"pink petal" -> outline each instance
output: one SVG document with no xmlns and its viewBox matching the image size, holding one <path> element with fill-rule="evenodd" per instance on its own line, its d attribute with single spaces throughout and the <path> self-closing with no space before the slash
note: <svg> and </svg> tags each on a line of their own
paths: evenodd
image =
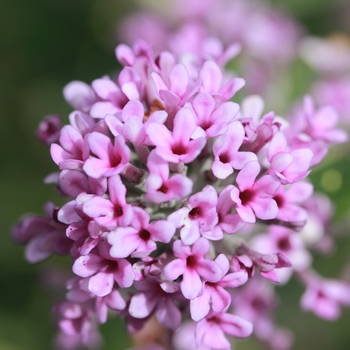
<svg viewBox="0 0 350 350">
<path fill-rule="evenodd" d="M 190 300 L 196 298 L 200 293 L 202 289 L 202 283 L 200 278 L 197 272 L 193 270 L 187 269 L 183 272 L 183 279 L 181 283 L 181 290 L 185 298 Z"/>
<path fill-rule="evenodd" d="M 218 92 L 221 84 L 222 78 L 222 73 L 219 67 L 212 61 L 206 61 L 203 65 L 203 66 L 200 72 L 201 82 L 202 88 L 201 86 L 201 91 L 205 92 L 212 93 Z"/>
<path fill-rule="evenodd" d="M 95 275 L 91 277 L 90 276 L 88 287 L 89 291 L 94 294 L 101 297 L 108 295 L 112 290 L 114 283 L 114 279 L 112 274 L 110 273 L 109 273 L 100 272 Z"/>
<path fill-rule="evenodd" d="M 140 238 L 137 230 L 132 227 L 121 227 L 109 233 L 107 237 L 109 244 L 111 244 L 110 255 L 115 258 L 125 258 L 129 256 L 134 250 L 136 250 L 140 243 Z"/>
<path fill-rule="evenodd" d="M 197 322 L 202 319 L 209 313 L 210 309 L 210 305 L 209 300 L 210 302 L 210 296 L 211 296 L 209 291 L 205 289 L 202 295 L 190 301 L 190 306 L 191 318 L 195 321 Z"/>
<path fill-rule="evenodd" d="M 89 107 L 95 102 L 96 96 L 92 88 L 87 84 L 83 82 L 79 81 L 72 81 L 64 87 L 63 92 L 64 97 L 67 102 L 75 109 L 84 111 L 88 111 Z"/>
<path fill-rule="evenodd" d="M 184 107 L 179 110 L 175 116 L 174 121 L 173 137 L 174 141 L 181 141 L 186 144 L 191 137 L 197 126 L 195 121 L 195 117 L 191 109 Z"/>
<path fill-rule="evenodd" d="M 245 338 L 251 335 L 253 330 L 253 326 L 252 323 L 244 319 L 239 316 L 226 313 L 221 316 L 221 326 L 225 333 L 226 333 L 234 337 L 241 338 Z"/>
<path fill-rule="evenodd" d="M 158 321 L 164 326 L 169 329 L 174 331 L 178 329 L 180 327 L 181 323 L 181 313 L 177 307 L 175 305 L 173 301 L 170 297 L 165 297 L 167 298 L 162 298 L 158 304 L 157 307 L 155 314 Z"/>
<path fill-rule="evenodd" d="M 163 270 L 165 277 L 166 277 L 171 280 L 176 280 L 179 276 L 183 274 L 185 270 L 185 261 L 180 259 L 175 259 L 165 266 L 164 271 Z"/>
<path fill-rule="evenodd" d="M 237 183 L 241 191 L 243 191 L 252 187 L 256 178 L 260 171 L 260 166 L 258 162 L 256 161 L 251 161 L 246 164 L 238 174 L 236 180 Z"/>
<path fill-rule="evenodd" d="M 154 309 L 158 301 L 157 297 L 149 295 L 151 294 L 149 293 L 144 293 L 140 292 L 140 293 L 135 294 L 131 299 L 129 307 L 129 312 L 132 317 L 139 318 L 144 318 L 150 315 Z"/>
<path fill-rule="evenodd" d="M 189 82 L 189 79 L 187 70 L 185 66 L 181 64 L 176 64 L 172 69 L 169 74 L 170 90 L 180 97 L 185 93 Z"/>
<path fill-rule="evenodd" d="M 85 256 L 81 256 L 77 259 L 75 261 L 72 268 L 73 272 L 77 275 L 81 277 L 87 277 L 91 276 L 101 269 L 105 264 L 102 258 L 99 256 L 95 254 L 90 254 Z"/>
<path fill-rule="evenodd" d="M 201 259 L 197 264 L 196 270 L 200 276 L 201 276 L 206 280 L 210 282 L 217 282 L 223 277 L 223 273 L 222 270 L 218 264 L 214 261 L 209 260 L 205 259 Z"/>
</svg>

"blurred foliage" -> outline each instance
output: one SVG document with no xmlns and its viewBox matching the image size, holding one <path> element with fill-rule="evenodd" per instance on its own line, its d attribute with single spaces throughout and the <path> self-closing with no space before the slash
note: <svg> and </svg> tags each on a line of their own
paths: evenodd
<svg viewBox="0 0 350 350">
<path fill-rule="evenodd" d="M 63 290 L 55 290 L 54 297 L 43 286 L 42 277 L 54 276 L 53 270 L 61 271 L 62 259 L 54 258 L 42 265 L 30 266 L 23 260 L 23 248 L 14 245 L 9 236 L 10 227 L 23 212 L 42 213 L 42 207 L 47 200 L 59 201 L 53 186 L 44 185 L 42 180 L 47 174 L 57 170 L 50 158 L 48 148 L 37 142 L 33 134 L 39 122 L 45 114 L 57 113 L 67 118 L 70 109 L 63 100 L 62 89 L 70 80 L 82 80 L 88 82 L 107 73 L 111 73 L 119 68 L 114 55 L 116 23 L 133 7 L 133 1 L 121 0 L 0 0 L 0 111 L 3 122 L 0 128 L 0 158 L 1 162 L 0 183 L 0 219 L 2 231 L 0 250 L 1 289 L 0 308 L 0 350 L 48 350 L 55 332 L 49 309 L 52 303 L 58 300 Z M 297 335 L 295 349 L 347 349 L 350 342 L 348 328 L 350 313 L 346 309 L 341 320 L 331 324 L 299 311 L 298 304 L 302 289 L 295 281 L 281 289 L 283 304 L 277 319 L 294 330 Z M 334 31 L 347 30 L 343 12 L 345 2 L 329 0 L 270 0 L 276 6 L 282 6 L 299 19 L 310 34 L 323 35 Z M 339 152 L 348 152 L 337 146 L 329 161 L 311 176 L 317 189 L 324 191 L 324 173 L 331 168 L 337 170 L 343 184 L 335 190 L 331 189 L 328 193 L 337 204 L 336 218 L 345 217 L 350 207 L 350 180 L 347 175 L 350 159 L 339 158 Z M 345 263 L 349 263 L 349 252 L 350 240 L 345 235 L 338 238 L 339 251 L 326 259 L 316 257 L 316 265 L 326 276 L 339 275 Z M 107 340 L 104 349 L 123 350 L 128 343 L 122 321 L 112 320 L 101 328 Z M 299 66 L 293 71 L 299 90 L 293 92 L 293 96 L 306 92 L 305 67 Z M 260 345 L 253 340 L 239 342 L 239 349 L 261 349 Z"/>
</svg>

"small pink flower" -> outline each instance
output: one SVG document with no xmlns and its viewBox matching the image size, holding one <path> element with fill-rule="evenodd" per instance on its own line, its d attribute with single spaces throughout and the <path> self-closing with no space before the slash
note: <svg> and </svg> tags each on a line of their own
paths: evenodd
<svg viewBox="0 0 350 350">
<path fill-rule="evenodd" d="M 311 311 L 321 318 L 332 321 L 339 318 L 342 305 L 346 306 L 350 306 L 350 285 L 345 282 L 333 279 L 325 279 L 316 275 L 313 271 L 306 270 L 300 273 L 301 278 L 306 283 L 307 288 L 301 299 L 301 307 L 306 311 Z"/>
<path fill-rule="evenodd" d="M 183 243 L 189 245 L 194 243 L 199 238 L 201 234 L 208 238 L 217 239 L 219 238 L 215 236 L 212 236 L 211 231 L 218 222 L 218 216 L 216 211 L 216 207 L 218 199 L 217 193 L 214 187 L 210 185 L 206 185 L 202 191 L 195 194 L 189 198 L 185 207 L 179 209 L 168 216 L 168 220 L 173 223 L 175 227 L 180 228 L 180 235 Z"/>
<path fill-rule="evenodd" d="M 209 241 L 202 237 L 195 242 L 191 248 L 178 240 L 174 242 L 173 247 L 174 254 L 177 258 L 165 266 L 164 271 L 164 275 L 171 280 L 175 280 L 182 275 L 182 280 L 180 284 L 182 292 L 186 299 L 194 299 L 202 292 L 202 282 L 200 278 L 201 277 L 210 282 L 217 282 L 222 278 L 223 272 L 219 265 L 214 261 L 204 258 L 204 255 L 208 253 L 210 246 Z"/>
<path fill-rule="evenodd" d="M 310 197 L 313 191 L 313 187 L 311 183 L 303 182 L 298 182 L 291 185 L 286 188 L 285 186 L 280 186 L 273 198 L 276 202 L 278 206 L 278 214 L 276 219 L 281 220 L 287 223 L 291 223 L 297 227 L 302 227 L 306 223 L 308 216 L 307 211 L 299 205 Z"/>
<path fill-rule="evenodd" d="M 181 323 L 181 313 L 174 302 L 179 286 L 169 281 L 160 281 L 156 279 L 147 278 L 147 279 L 133 283 L 138 292 L 131 297 L 129 308 L 128 310 L 131 316 L 137 318 L 144 318 L 154 313 L 158 321 L 167 328 L 173 330 L 178 329 Z"/>
<path fill-rule="evenodd" d="M 237 176 L 236 181 L 239 187 L 239 191 L 236 187 L 233 187 L 230 193 L 232 201 L 236 202 L 236 211 L 243 221 L 249 223 L 255 223 L 256 219 L 255 216 L 260 219 L 265 220 L 275 219 L 278 214 L 278 209 L 276 201 L 271 198 L 273 197 L 280 185 L 280 182 L 276 176 L 264 175 L 255 182 L 255 180 L 260 171 L 260 164 L 256 161 L 249 161 L 242 169 Z"/>
<path fill-rule="evenodd" d="M 98 157 L 90 156 L 85 162 L 83 168 L 87 175 L 95 178 L 106 177 L 118 174 L 122 171 L 126 163 L 128 163 L 130 159 L 130 150 L 127 146 L 123 137 L 119 135 L 114 138 L 114 145 L 109 137 L 101 133 L 94 132 L 88 135 L 87 142 L 92 153 Z"/>
<path fill-rule="evenodd" d="M 80 202 L 76 209 L 78 213 L 82 212 L 82 216 L 86 215 L 88 217 L 92 219 L 101 227 L 109 229 L 113 229 L 119 226 L 125 227 L 131 223 L 133 216 L 133 209 L 131 205 L 126 202 L 126 187 L 122 182 L 119 175 L 114 175 L 108 179 L 109 199 L 99 196 L 82 194 L 77 197 L 77 202 Z"/>
<path fill-rule="evenodd" d="M 62 118 L 58 115 L 48 115 L 41 121 L 37 129 L 36 134 L 38 139 L 45 144 L 49 145 L 59 140 L 61 130 Z"/>
<path fill-rule="evenodd" d="M 133 284 L 134 278 L 133 270 L 131 265 L 126 259 L 116 259 L 112 257 L 104 258 L 94 253 L 90 253 L 89 255 L 82 256 L 75 260 L 73 267 L 73 272 L 80 277 L 89 277 L 87 289 L 96 296 L 103 297 L 111 293 L 116 281 L 121 288 L 128 288 Z"/>
<path fill-rule="evenodd" d="M 195 113 L 196 120 L 197 126 L 195 133 L 193 135 L 194 138 L 203 137 L 214 137 L 222 134 L 227 131 L 228 125 L 236 116 L 239 109 L 239 105 L 230 101 L 218 104 L 217 105 L 214 98 L 208 93 L 201 93 L 196 96 L 192 102 L 191 105 Z"/>
<path fill-rule="evenodd" d="M 58 208 L 52 203 L 46 203 L 45 208 L 46 216 L 35 216 L 33 215 L 22 218 L 12 229 L 12 237 L 18 244 L 27 244 L 25 251 L 25 259 L 30 263 L 34 264 L 42 261 L 54 254 L 64 255 L 68 254 L 72 246 L 72 241 L 66 237 L 65 232 L 67 226 L 57 220 L 57 216 Z"/>
<path fill-rule="evenodd" d="M 135 207 L 132 226 L 128 227 L 119 227 L 112 231 L 108 235 L 108 242 L 111 244 L 110 255 L 116 258 L 125 258 L 129 256 L 140 258 L 148 256 L 152 252 L 157 249 L 156 242 L 169 243 L 175 233 L 175 227 L 171 222 L 164 220 L 157 220 L 150 223 L 150 216 L 143 209 Z"/>
<path fill-rule="evenodd" d="M 157 123 L 150 123 L 147 128 L 147 133 L 152 142 L 156 147 L 156 153 L 166 161 L 174 163 L 184 162 L 185 164 L 193 161 L 199 154 L 204 147 L 206 142 L 205 138 L 199 138 L 191 141 L 191 138 L 197 126 L 193 112 L 188 108 L 183 107 L 179 110 L 175 116 L 174 121 L 174 126 L 172 134 L 166 127 L 167 126 Z M 162 134 L 162 138 L 158 136 Z"/>
<path fill-rule="evenodd" d="M 282 184 L 290 184 L 301 180 L 307 176 L 310 172 L 309 168 L 313 157 L 313 152 L 308 148 L 300 148 L 289 151 L 287 149 L 287 140 L 282 132 L 277 132 L 272 138 L 268 148 L 267 154 L 270 165 L 268 172 L 270 174 L 276 175 L 280 180 Z"/>
<path fill-rule="evenodd" d="M 176 174 L 169 177 L 169 164 L 153 151 L 148 155 L 147 166 L 150 173 L 146 180 L 146 192 L 145 197 L 156 203 L 160 203 L 175 200 L 181 200 L 183 199 L 192 192 L 193 183 L 187 176 L 180 174 Z"/>
<path fill-rule="evenodd" d="M 222 269 L 224 276 L 219 282 L 203 282 L 203 290 L 200 296 L 190 301 L 190 306 L 191 316 L 194 321 L 198 321 L 204 318 L 209 312 L 211 308 L 216 313 L 221 313 L 227 310 L 231 302 L 231 298 L 230 294 L 225 288 L 235 288 L 244 284 L 248 280 L 247 274 L 243 271 L 236 272 L 228 274 L 229 266 L 229 262 L 224 254 L 220 254 L 215 260 Z"/>
<path fill-rule="evenodd" d="M 108 114 L 114 114 L 120 111 L 128 101 L 127 97 L 125 95 L 117 85 L 116 83 L 112 81 L 109 77 L 102 77 L 104 78 L 94 80 L 92 83 L 92 88 L 96 94 L 100 99 L 92 105 L 90 113 L 93 118 L 98 118 L 102 119 Z"/>
<path fill-rule="evenodd" d="M 60 145 L 55 143 L 51 144 L 50 153 L 51 151 L 51 156 L 55 163 L 59 165 L 60 169 L 78 169 L 83 166 L 83 162 L 87 159 L 88 155 L 88 149 L 85 143 L 85 141 L 81 133 L 72 126 L 70 125 L 65 125 L 61 130 L 59 141 Z"/>
<path fill-rule="evenodd" d="M 251 152 L 244 152 L 239 150 L 243 143 L 245 133 L 242 124 L 238 121 L 234 121 L 228 125 L 228 130 L 224 135 L 220 135 L 215 141 L 213 146 L 214 160 L 211 169 L 216 177 L 223 180 L 233 173 L 234 169 L 241 170 L 248 161 L 257 161 L 257 158 L 255 154 Z"/>
<path fill-rule="evenodd" d="M 279 279 L 274 270 L 274 269 L 278 268 L 291 267 L 292 265 L 290 261 L 286 256 L 279 252 L 275 253 L 267 254 L 263 254 L 253 250 L 242 244 L 237 250 L 238 259 L 233 259 L 233 267 L 237 272 L 238 263 L 242 264 L 248 260 L 247 257 L 252 261 L 253 265 L 257 267 L 260 271 L 260 275 L 275 282 L 279 282 Z M 245 263 L 249 271 L 251 268 L 250 264 Z"/>
<path fill-rule="evenodd" d="M 197 343 L 208 346 L 212 349 L 229 350 L 231 349 L 231 345 L 226 337 L 225 333 L 236 338 L 245 338 L 251 335 L 253 330 L 253 324 L 239 316 L 227 313 L 219 313 L 211 312 L 207 317 L 197 323 L 196 336 Z"/>
</svg>

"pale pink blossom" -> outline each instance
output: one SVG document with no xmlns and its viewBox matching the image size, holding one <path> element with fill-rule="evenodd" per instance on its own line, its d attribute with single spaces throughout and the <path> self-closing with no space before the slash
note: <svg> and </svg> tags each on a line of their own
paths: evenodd
<svg viewBox="0 0 350 350">
<path fill-rule="evenodd" d="M 203 283 L 200 277 L 204 278 L 204 280 L 211 282 L 217 282 L 222 278 L 223 272 L 220 266 L 215 261 L 203 258 L 207 254 L 210 248 L 210 244 L 208 240 L 202 237 L 194 243 L 192 247 L 185 245 L 179 240 L 175 241 L 173 245 L 173 249 L 176 259 L 167 264 L 164 269 L 164 275 L 171 280 L 175 280 L 182 275 L 182 280 L 180 284 L 182 292 L 186 299 L 193 299 L 199 296 L 202 290 Z"/>
<path fill-rule="evenodd" d="M 167 162 L 157 155 L 155 151 L 152 151 L 148 157 L 147 166 L 150 172 L 146 180 L 146 192 L 145 197 L 156 203 L 160 203 L 175 200 L 182 200 L 192 192 L 193 183 L 189 178 L 181 174 L 177 174 L 170 176 L 169 166 Z"/>
<path fill-rule="evenodd" d="M 307 288 L 301 299 L 301 306 L 303 310 L 312 312 L 321 318 L 332 321 L 339 318 L 341 310 L 341 306 L 350 306 L 350 285 L 347 283 L 339 280 L 322 278 L 311 270 L 303 270 L 299 275 Z"/>
<path fill-rule="evenodd" d="M 129 256 L 136 258 L 140 258 L 148 256 L 152 252 L 158 248 L 156 242 L 169 243 L 175 233 L 175 228 L 173 224 L 166 220 L 157 220 L 150 223 L 150 216 L 143 209 L 135 207 L 133 210 L 133 215 L 132 226 L 126 227 L 119 227 L 112 231 L 108 235 L 108 242 L 111 244 L 110 255 L 116 258 L 125 258 Z"/>
<path fill-rule="evenodd" d="M 131 297 L 129 308 L 128 310 L 131 316 L 137 318 L 144 318 L 154 313 L 159 322 L 168 329 L 175 330 L 179 328 L 181 323 L 181 313 L 174 302 L 179 288 L 175 283 L 168 281 L 161 281 L 149 278 L 142 281 L 135 282 L 134 285 L 138 292 Z M 180 294 L 176 297 L 180 298 Z"/>
<path fill-rule="evenodd" d="M 242 271 L 228 273 L 229 267 L 229 262 L 224 254 L 220 254 L 214 261 L 219 264 L 223 272 L 224 276 L 219 282 L 203 282 L 203 291 L 198 297 L 190 301 L 190 306 L 191 316 L 194 321 L 198 321 L 206 317 L 211 309 L 216 313 L 221 313 L 226 311 L 230 305 L 231 301 L 230 293 L 225 288 L 235 288 L 244 284 L 248 280 L 247 274 Z"/>
<path fill-rule="evenodd" d="M 216 211 L 216 207 L 218 199 L 217 193 L 214 187 L 210 185 L 206 185 L 202 191 L 195 194 L 189 198 L 185 206 L 179 209 L 168 216 L 168 220 L 173 223 L 176 228 L 180 228 L 180 236 L 183 243 L 188 245 L 192 244 L 202 235 L 210 239 L 219 239 L 218 237 L 212 236 L 211 231 L 218 222 L 218 215 Z"/>
<path fill-rule="evenodd" d="M 237 121 L 233 121 L 228 126 L 227 132 L 216 139 L 213 146 L 214 160 L 211 169 L 216 177 L 220 179 L 225 179 L 234 172 L 234 169 L 242 169 L 245 164 L 250 161 L 257 161 L 257 158 L 255 154 L 251 152 L 244 152 L 239 150 L 243 143 L 245 133 L 241 122 Z"/>
<path fill-rule="evenodd" d="M 111 176 L 121 173 L 126 163 L 128 163 L 130 159 L 130 150 L 127 146 L 123 137 L 119 135 L 114 138 L 114 142 L 107 136 L 98 132 L 94 132 L 87 136 L 87 142 L 91 151 L 95 156 L 91 156 L 84 162 L 83 170 L 90 176 L 96 178 Z"/>
<path fill-rule="evenodd" d="M 236 204 L 235 208 L 238 214 L 244 222 L 253 223 L 256 221 L 256 217 L 263 220 L 268 220 L 275 219 L 278 214 L 278 207 L 276 201 L 272 198 L 280 186 L 280 182 L 276 176 L 264 175 L 256 181 L 255 180 L 260 172 L 260 164 L 256 161 L 249 161 L 238 174 L 236 179 L 239 189 L 233 187 L 230 192 L 231 198 Z"/>
<path fill-rule="evenodd" d="M 225 334 L 238 338 L 245 338 L 251 335 L 253 330 L 253 324 L 239 316 L 228 313 L 219 313 L 211 312 L 203 319 L 197 323 L 196 334 L 196 339 L 198 344 L 202 344 L 208 346 L 212 349 L 229 350 L 231 349 L 231 345 Z"/>
<path fill-rule="evenodd" d="M 205 138 L 199 138 L 191 141 L 191 138 L 197 126 L 193 112 L 188 108 L 184 107 L 178 111 L 174 119 L 174 126 L 172 134 L 166 127 L 167 126 L 157 123 L 152 123 L 147 126 L 147 133 L 151 141 L 156 147 L 156 153 L 166 161 L 174 163 L 184 162 L 185 164 L 193 161 L 199 154 L 205 145 L 206 141 Z M 163 135 L 160 139 L 159 135 Z"/>
<path fill-rule="evenodd" d="M 89 218 L 94 219 L 95 222 L 101 227 L 109 229 L 113 229 L 119 226 L 125 227 L 131 223 L 133 216 L 133 209 L 131 205 L 126 202 L 126 193 L 127 191 L 125 185 L 123 184 L 119 175 L 114 175 L 108 179 L 108 183 L 109 199 L 99 196 L 82 194 L 77 197 L 78 204 L 76 210 L 84 216 L 84 214 Z"/>
</svg>

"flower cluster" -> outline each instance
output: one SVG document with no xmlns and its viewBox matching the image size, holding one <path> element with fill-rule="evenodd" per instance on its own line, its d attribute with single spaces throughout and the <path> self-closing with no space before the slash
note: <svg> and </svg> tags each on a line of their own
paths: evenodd
<svg viewBox="0 0 350 350">
<path fill-rule="evenodd" d="M 303 228 L 311 223 L 322 228 L 329 223 L 315 203 L 318 199 L 307 177 L 313 167 L 322 161 L 330 145 L 347 141 L 345 132 L 336 128 L 337 114 L 331 106 L 316 107 L 311 97 L 306 96 L 303 103 L 284 119 L 265 112 L 263 99 L 256 95 L 245 96 L 239 103 L 238 93 L 246 81 L 225 71 L 223 65 L 239 53 L 239 45 L 235 43 L 218 51 L 218 40 L 203 36 L 202 43 L 186 55 L 184 49 L 155 52 L 150 44 L 139 39 L 132 47 L 121 43 L 116 49 L 116 56 L 123 68 L 116 78 L 105 76 L 88 84 L 75 80 L 64 87 L 63 96 L 74 110 L 69 116 L 69 124 L 62 127 L 58 116 L 50 116 L 41 123 L 38 133 L 40 139 L 50 146 L 51 157 L 60 169 L 47 180 L 55 183 L 60 194 L 70 199 L 59 209 L 51 203 L 46 205 L 46 216 L 26 216 L 13 228 L 13 237 L 18 243 L 26 244 L 26 259 L 33 264 L 42 261 L 54 253 L 71 256 L 74 277 L 67 282 L 66 301 L 54 306 L 59 318 L 60 346 L 67 348 L 82 344 L 89 347 L 97 346 L 100 341 L 97 324 L 106 322 L 109 312 L 125 318 L 128 331 L 135 332 L 154 319 L 171 332 L 175 332 L 172 343 L 176 349 L 193 348 L 231 350 L 230 337 L 245 338 L 253 333 L 272 349 L 287 349 L 291 344 L 291 335 L 273 323 L 272 314 L 275 304 L 272 282 L 286 283 L 294 271 L 307 288 L 302 300 L 302 307 L 326 319 L 336 319 L 340 305 L 350 305 L 350 286 L 342 282 L 321 278 L 311 267 L 311 256 L 308 249 L 323 238 L 321 233 L 316 241 Z M 167 348 L 166 343 L 149 347 L 153 349 Z M 180 37 L 183 29 L 172 36 Z"/>
</svg>

